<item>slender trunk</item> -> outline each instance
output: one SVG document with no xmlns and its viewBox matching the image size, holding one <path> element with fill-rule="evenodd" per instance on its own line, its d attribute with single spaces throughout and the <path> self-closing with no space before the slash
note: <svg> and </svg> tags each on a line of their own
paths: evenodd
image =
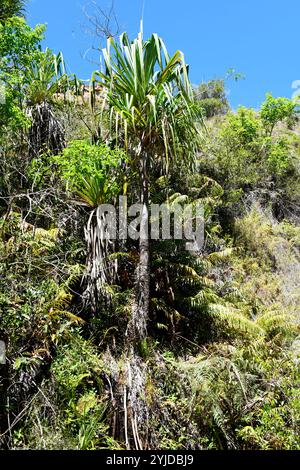
<svg viewBox="0 0 300 470">
<path fill-rule="evenodd" d="M 146 336 L 147 328 L 147 323 L 149 315 L 150 289 L 150 254 L 149 231 L 149 191 L 147 169 L 147 156 L 143 155 L 141 162 L 141 204 L 143 205 L 143 209 L 141 221 L 141 233 L 139 247 L 140 251 L 140 255 L 138 271 L 137 298 L 137 302 L 139 314 L 144 327 L 141 339 Z"/>
<path fill-rule="evenodd" d="M 139 261 L 136 272 L 136 292 L 135 299 L 132 311 L 132 317 L 128 329 L 130 333 L 135 339 L 138 342 L 144 339 L 147 335 L 147 323 L 149 315 L 150 289 L 150 254 L 149 231 L 149 188 L 147 168 L 147 162 L 148 158 L 146 153 L 142 153 L 140 160 L 140 179 L 141 183 L 140 194 L 140 202 L 143 207 L 141 218 L 140 236 L 139 245 Z"/>
<path fill-rule="evenodd" d="M 136 271 L 136 277 L 135 296 L 132 308 L 132 316 L 127 329 L 127 334 L 128 338 L 126 352 L 127 362 L 128 366 L 126 371 L 127 383 L 123 394 L 124 420 L 124 428 L 126 447 L 130 449 L 140 450 L 149 448 L 149 412 L 148 405 L 145 399 L 145 392 L 147 376 L 147 365 L 143 360 L 141 356 L 141 350 L 142 342 L 147 336 L 147 324 L 149 316 L 150 288 L 150 255 L 149 232 L 149 188 L 147 168 L 148 157 L 146 153 L 140 152 L 139 165 L 140 185 L 140 203 L 143 208 L 141 216 L 139 248 L 139 262 Z"/>
</svg>

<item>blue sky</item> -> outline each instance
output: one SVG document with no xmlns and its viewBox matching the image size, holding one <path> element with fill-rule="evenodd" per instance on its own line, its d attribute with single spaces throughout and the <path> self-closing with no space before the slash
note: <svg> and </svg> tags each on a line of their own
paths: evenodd
<svg viewBox="0 0 300 470">
<path fill-rule="evenodd" d="M 277 96 L 292 97 L 292 82 L 300 79 L 299 38 L 300 0 L 294 0 L 115 0 L 116 10 L 122 29 L 133 35 L 138 31 L 144 4 L 144 24 L 145 36 L 155 32 L 163 37 L 170 52 L 179 49 L 183 51 L 190 66 L 191 81 L 196 84 L 208 79 L 225 76 L 227 70 L 232 68 L 245 75 L 245 79 L 237 82 L 227 81 L 231 105 L 235 108 L 239 105 L 251 106 L 257 109 L 263 100 L 266 92 L 270 92 Z M 83 79 L 88 79 L 92 71 L 97 68 L 97 63 L 91 63 L 92 55 L 87 53 L 94 40 L 85 30 L 86 19 L 83 10 L 84 5 L 88 4 L 90 0 L 29 0 L 28 11 L 28 21 L 32 26 L 38 23 L 48 23 L 45 44 L 55 51 L 62 51 L 70 70 Z M 97 0 L 104 7 L 109 4 L 109 0 Z M 94 55 L 93 60 L 98 60 Z"/>
</svg>

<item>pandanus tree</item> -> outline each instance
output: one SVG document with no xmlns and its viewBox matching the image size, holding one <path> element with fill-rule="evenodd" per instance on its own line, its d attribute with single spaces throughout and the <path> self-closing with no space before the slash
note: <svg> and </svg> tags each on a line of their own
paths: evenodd
<svg viewBox="0 0 300 470">
<path fill-rule="evenodd" d="M 43 151 L 49 151 L 54 154 L 61 152 L 65 145 L 64 129 L 55 112 L 55 108 L 63 99 L 68 86 L 68 78 L 65 72 L 64 62 L 62 54 L 54 55 L 50 49 L 46 49 L 46 51 L 40 53 L 36 60 L 32 61 L 28 68 L 27 77 L 26 101 L 27 113 L 31 120 L 31 126 L 29 132 L 30 155 L 36 156 Z"/>
<path fill-rule="evenodd" d="M 200 117 L 194 104 L 192 88 L 188 76 L 188 68 L 181 52 L 177 51 L 173 56 L 169 56 L 163 40 L 154 33 L 149 40 L 143 40 L 143 35 L 141 31 L 137 38 L 131 42 L 126 33 L 122 34 L 118 43 L 110 37 L 104 51 L 105 71 L 96 73 L 105 89 L 106 102 L 109 109 L 112 130 L 115 129 L 115 137 L 118 144 L 124 146 L 128 155 L 132 172 L 138 175 L 139 201 L 143 208 L 141 216 L 139 248 L 139 260 L 136 273 L 136 294 L 128 330 L 138 342 L 147 336 L 147 323 L 149 314 L 150 294 L 150 247 L 148 234 L 149 226 L 149 195 L 152 169 L 159 167 L 162 174 L 166 174 L 177 159 L 185 159 L 192 163 L 197 145 L 198 125 Z"/>
<path fill-rule="evenodd" d="M 110 302 L 109 293 L 109 287 L 113 281 L 115 270 L 115 261 L 108 259 L 114 248 L 114 241 L 105 235 L 105 231 L 114 230 L 114 223 L 107 223 L 107 210 L 114 207 L 108 205 L 114 203 L 120 191 L 120 186 L 122 165 L 126 158 L 122 151 L 109 149 L 106 145 L 94 145 L 84 141 L 72 141 L 62 153 L 53 157 L 53 161 L 58 165 L 62 176 L 67 183 L 67 188 L 76 194 L 77 204 L 85 207 L 89 216 L 84 230 L 87 247 L 87 253 L 86 268 L 84 278 L 84 292 L 83 296 L 84 302 L 90 309 L 94 316 L 108 306 Z"/>
</svg>

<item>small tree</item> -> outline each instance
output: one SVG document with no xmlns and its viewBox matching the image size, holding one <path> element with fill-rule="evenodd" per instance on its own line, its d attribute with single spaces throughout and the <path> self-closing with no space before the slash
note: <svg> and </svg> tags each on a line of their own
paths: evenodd
<svg viewBox="0 0 300 470">
<path fill-rule="evenodd" d="M 224 80 L 220 79 L 215 79 L 207 82 L 201 83 L 194 91 L 195 100 L 199 103 L 199 106 L 203 109 L 204 115 L 208 118 L 218 115 L 226 114 L 230 107 L 226 95 L 225 88 L 225 84 Z"/>
<path fill-rule="evenodd" d="M 89 219 L 85 229 L 85 237 L 87 245 L 87 262 L 85 274 L 86 288 L 84 296 L 85 302 L 90 305 L 93 313 L 98 312 L 103 303 L 107 303 L 107 287 L 114 275 L 114 267 L 113 263 L 108 264 L 107 256 L 114 246 L 113 240 L 107 240 L 104 236 L 106 218 L 100 209 L 100 205 L 112 203 L 120 192 L 120 177 L 122 165 L 127 158 L 122 151 L 109 149 L 106 145 L 93 145 L 84 141 L 73 141 L 62 153 L 53 157 L 53 161 L 57 164 L 64 180 L 66 180 L 68 189 L 75 192 L 79 203 L 90 209 Z"/>
<path fill-rule="evenodd" d="M 297 116 L 298 112 L 297 107 L 297 103 L 289 99 L 282 97 L 274 98 L 271 94 L 267 94 L 265 102 L 261 105 L 260 115 L 265 129 L 268 136 L 271 136 L 276 125 L 280 122 L 286 120 L 289 122 L 294 121 Z"/>
<path fill-rule="evenodd" d="M 199 114 L 195 105 L 191 86 L 188 77 L 188 71 L 183 55 L 179 50 L 170 58 L 162 39 L 154 33 L 149 40 L 143 40 L 142 31 L 132 43 L 126 34 L 121 35 L 119 44 L 112 38 L 108 39 L 107 47 L 104 53 L 106 73 L 98 73 L 106 90 L 112 125 L 112 129 L 116 129 L 117 142 L 124 143 L 133 173 L 138 175 L 139 198 L 144 210 L 141 216 L 141 231 L 136 286 L 136 301 L 133 307 L 131 328 L 138 341 L 145 338 L 149 312 L 150 292 L 150 247 L 148 235 L 150 182 L 153 166 L 160 167 L 162 172 L 167 172 L 171 163 L 179 157 L 193 160 L 196 147 L 197 125 Z"/>
<path fill-rule="evenodd" d="M 18 128 L 24 127 L 25 116 L 24 112 L 25 90 L 28 85 L 29 80 L 28 73 L 29 65 L 37 60 L 40 54 L 39 47 L 44 35 L 45 28 L 43 25 L 39 25 L 34 28 L 29 27 L 23 18 L 13 17 L 4 22 L 0 22 L 0 81 L 4 84 L 3 89 L 5 93 L 5 99 L 3 103 L 0 103 L 0 134 L 6 134 L 7 127 L 14 131 Z"/>
<path fill-rule="evenodd" d="M 29 64 L 27 75 L 28 84 L 26 88 L 27 114 L 30 118 L 32 122 L 29 132 L 30 154 L 37 157 L 41 151 L 49 151 L 56 154 L 62 151 L 65 146 L 65 136 L 64 129 L 54 110 L 58 93 L 66 90 L 67 86 L 67 77 L 65 73 L 64 61 L 61 52 L 57 55 L 53 54 L 49 49 L 40 54 L 36 60 Z"/>
</svg>

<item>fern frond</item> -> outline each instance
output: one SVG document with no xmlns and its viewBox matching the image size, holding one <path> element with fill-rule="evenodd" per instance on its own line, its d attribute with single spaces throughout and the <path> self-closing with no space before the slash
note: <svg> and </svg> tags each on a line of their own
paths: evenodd
<svg viewBox="0 0 300 470">
<path fill-rule="evenodd" d="M 81 318 L 68 311 L 64 310 L 61 310 L 55 309 L 51 311 L 51 316 L 65 316 L 69 318 L 72 322 L 73 323 L 75 323 L 80 324 L 78 323 L 84 324 L 85 322 L 86 321 Z"/>
<path fill-rule="evenodd" d="M 163 299 L 153 298 L 152 297 L 151 302 L 154 308 L 158 311 L 162 312 L 168 320 L 174 320 L 179 321 L 182 317 L 182 315 L 174 308 L 166 303 Z"/>
<path fill-rule="evenodd" d="M 200 309 L 201 310 L 205 306 L 212 305 L 220 301 L 220 298 L 216 293 L 211 290 L 201 290 L 197 295 L 193 297 L 189 297 L 184 300 L 184 302 L 192 308 L 196 310 Z"/>
<path fill-rule="evenodd" d="M 293 318 L 291 315 L 284 314 L 277 312 L 272 311 L 274 312 L 268 312 L 257 318 L 256 323 L 261 327 L 268 333 L 272 331 L 272 330 L 283 329 L 287 328 L 292 326 L 292 322 Z"/>
<path fill-rule="evenodd" d="M 207 259 L 211 262 L 213 263 L 222 261 L 227 259 L 231 257 L 234 252 L 234 249 L 232 248 L 227 248 L 221 251 L 212 253 L 207 256 Z"/>
<path fill-rule="evenodd" d="M 218 304 L 210 304 L 209 309 L 210 313 L 216 316 L 219 321 L 227 323 L 228 326 L 235 331 L 255 336 L 264 334 L 263 329 L 256 322 L 251 320 L 247 318 L 238 310 L 231 306 Z"/>
</svg>

